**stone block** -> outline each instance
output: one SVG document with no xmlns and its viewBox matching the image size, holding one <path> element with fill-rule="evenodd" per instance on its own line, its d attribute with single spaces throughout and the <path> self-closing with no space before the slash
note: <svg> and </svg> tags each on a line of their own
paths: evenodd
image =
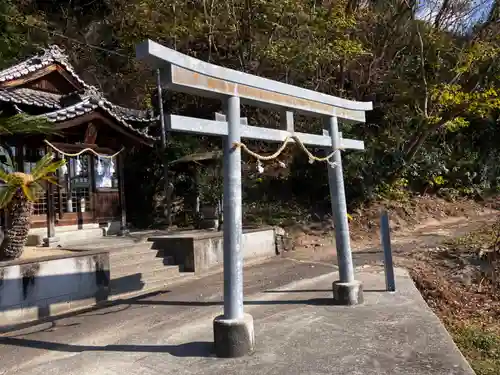
<svg viewBox="0 0 500 375">
<path fill-rule="evenodd" d="M 215 317 L 213 324 L 214 334 L 214 342 L 215 352 L 218 357 L 225 358 L 233 358 L 240 357 L 251 354 L 254 350 L 255 341 L 253 320 L 252 316 L 246 313 L 241 319 L 227 319 L 222 316 Z"/>
</svg>

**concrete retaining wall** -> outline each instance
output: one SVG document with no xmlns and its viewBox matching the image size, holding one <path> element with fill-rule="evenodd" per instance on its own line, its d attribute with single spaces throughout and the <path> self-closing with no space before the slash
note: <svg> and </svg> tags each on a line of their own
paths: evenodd
<svg viewBox="0 0 500 375">
<path fill-rule="evenodd" d="M 55 259 L 38 260 L 29 262 L 24 261 L 0 262 L 0 329 L 12 325 L 35 320 L 92 305 L 108 298 L 109 274 L 109 254 L 101 253 Z"/>
</svg>

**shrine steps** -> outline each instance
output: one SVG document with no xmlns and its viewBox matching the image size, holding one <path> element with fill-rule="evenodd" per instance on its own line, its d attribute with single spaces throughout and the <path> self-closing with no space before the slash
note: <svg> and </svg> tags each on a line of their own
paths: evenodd
<svg viewBox="0 0 500 375">
<path fill-rule="evenodd" d="M 165 255 L 163 250 L 158 250 L 152 249 L 151 243 L 125 237 L 120 237 L 110 236 L 96 240 L 78 244 L 74 243 L 70 246 L 64 247 L 70 250 L 80 251 L 91 250 L 101 250 L 108 251 L 109 257 L 109 295 L 108 299 L 112 300 L 142 294 L 149 292 L 163 289 L 173 279 L 181 278 L 192 273 L 181 273 L 182 266 L 174 264 L 174 258 L 170 256 Z"/>
<path fill-rule="evenodd" d="M 131 295 L 127 292 L 133 287 L 132 295 L 136 292 L 141 293 L 160 289 L 166 286 L 168 282 L 181 276 L 179 265 L 174 265 L 173 257 L 164 257 L 161 251 L 152 250 L 149 244 L 141 244 L 109 252 L 110 272 L 110 294 L 113 298 L 116 296 L 123 297 L 123 294 Z M 135 283 L 135 287 L 130 285 Z"/>
</svg>

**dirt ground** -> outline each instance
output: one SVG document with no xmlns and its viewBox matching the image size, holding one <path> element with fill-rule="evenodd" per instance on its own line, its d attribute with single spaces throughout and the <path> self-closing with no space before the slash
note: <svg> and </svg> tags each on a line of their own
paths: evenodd
<svg viewBox="0 0 500 375">
<path fill-rule="evenodd" d="M 397 203 L 379 203 L 354 214 L 350 224 L 354 264 L 358 266 L 383 262 L 380 246 L 378 219 L 381 209 L 387 209 L 391 220 L 393 254 L 395 265 L 407 268 L 428 304 L 446 325 L 458 346 L 478 375 L 500 375 L 500 286 L 496 275 L 500 270 L 496 260 L 488 257 L 492 249 L 500 250 L 500 215 L 498 201 L 477 203 L 468 201 L 451 202 L 430 198 L 421 198 L 411 202 Z M 295 249 L 285 255 L 298 261 L 337 262 L 331 233 L 328 229 L 330 223 L 304 228 L 292 228 Z"/>
<path fill-rule="evenodd" d="M 390 218 L 392 244 L 395 257 L 411 252 L 430 248 L 448 239 L 458 237 L 494 222 L 496 215 L 500 215 L 499 204 L 495 201 L 479 203 L 467 200 L 452 202 L 423 196 L 404 203 L 392 202 L 381 202 L 360 209 L 351 215 L 350 228 L 351 246 L 356 257 L 365 262 L 370 261 L 370 254 L 374 254 L 380 251 L 379 219 L 381 210 L 387 210 Z M 294 258 L 307 260 L 325 261 L 335 256 L 334 238 L 330 222 L 324 222 L 288 227 L 288 232 L 292 239 Z M 367 254 L 366 260 L 359 255 Z"/>
</svg>

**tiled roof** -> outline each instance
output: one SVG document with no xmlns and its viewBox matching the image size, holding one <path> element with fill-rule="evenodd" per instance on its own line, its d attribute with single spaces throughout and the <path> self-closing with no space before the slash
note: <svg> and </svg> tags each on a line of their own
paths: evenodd
<svg viewBox="0 0 500 375">
<path fill-rule="evenodd" d="M 113 111 L 120 115 L 124 119 L 128 121 L 141 122 L 152 122 L 158 120 L 159 116 L 154 114 L 153 110 L 139 110 L 123 107 L 111 103 Z"/>
<path fill-rule="evenodd" d="M 12 90 L 0 89 L 0 101 L 33 106 L 51 108 L 61 108 L 60 101 L 62 95 L 51 93 L 45 92 L 28 88 L 18 88 Z"/>
<path fill-rule="evenodd" d="M 22 88 L 0 89 L 0 102 L 7 102 L 24 105 L 28 105 L 46 108 L 62 108 L 69 97 L 77 98 L 79 100 L 84 100 L 85 93 L 74 92 L 66 95 L 62 95 L 23 87 Z M 112 103 L 104 99 L 106 105 L 124 120 L 135 122 L 154 122 L 158 120 L 159 116 L 154 114 L 152 110 L 140 110 L 123 107 Z M 86 91 L 90 90 L 97 91 L 94 87 L 88 86 Z M 99 93 L 99 97 L 103 97 L 103 95 Z"/>
<path fill-rule="evenodd" d="M 29 74 L 37 71 L 55 63 L 60 65 L 80 83 L 83 87 L 87 88 L 88 86 L 78 75 L 75 71 L 63 49 L 56 45 L 52 45 L 41 53 L 26 60 L 16 65 L 10 67 L 1 71 L 0 72 L 0 82 L 4 82 L 20 78 Z"/>
<path fill-rule="evenodd" d="M 156 138 L 148 134 L 144 131 L 133 127 L 118 113 L 113 110 L 113 104 L 106 100 L 99 91 L 92 87 L 91 87 L 82 95 L 82 100 L 77 103 L 57 110 L 52 112 L 46 113 L 39 116 L 47 118 L 50 122 L 61 122 L 87 114 L 98 108 L 101 109 L 114 118 L 125 127 L 144 138 L 151 140 L 156 140 Z"/>
<path fill-rule="evenodd" d="M 56 45 L 52 45 L 38 55 L 30 58 L 16 65 L 0 71 L 0 83 L 19 78 L 46 67 L 52 64 L 56 63 L 60 65 L 86 89 L 94 89 L 80 78 L 73 67 L 63 49 Z M 61 96 L 56 94 L 47 93 L 40 91 L 24 88 L 7 89 L 0 90 L 0 101 L 50 108 L 62 108 L 61 102 L 57 103 Z M 154 115 L 151 111 L 131 109 L 109 103 L 115 113 L 120 115 L 124 120 L 136 122 L 151 122 L 156 121 L 159 117 Z"/>
<path fill-rule="evenodd" d="M 22 105 L 26 105 L 52 109 L 53 111 L 40 115 L 54 122 L 65 121 L 88 113 L 98 108 L 106 112 L 122 125 L 130 130 L 147 139 L 152 140 L 157 139 L 147 134 L 145 130 L 140 130 L 131 126 L 127 121 L 138 122 L 154 122 L 159 118 L 149 111 L 131 109 L 116 105 L 107 100 L 98 89 L 85 83 L 76 73 L 63 50 L 54 44 L 40 54 L 11 67 L 0 71 L 0 83 L 19 78 L 55 63 L 59 64 L 83 86 L 83 91 L 76 91 L 66 95 L 62 95 L 23 87 L 17 87 L 0 89 L 0 102 L 12 103 L 18 112 L 22 112 Z"/>
<path fill-rule="evenodd" d="M 82 93 L 74 93 L 64 96 L 28 88 L 4 89 L 0 89 L 0 101 L 7 102 L 14 104 L 19 112 L 23 111 L 16 105 L 30 105 L 52 109 L 56 110 L 40 115 L 51 121 L 56 122 L 65 121 L 88 113 L 98 108 L 100 108 L 116 119 L 120 124 L 142 136 L 152 140 L 157 138 L 151 136 L 144 131 L 132 127 L 127 121 L 144 122 L 154 122 L 159 116 L 154 116 L 152 112 L 128 109 L 114 104 L 109 101 L 93 86 L 87 86 L 88 88 Z M 73 104 L 67 105 L 64 104 L 69 98 Z"/>
<path fill-rule="evenodd" d="M 40 115 L 38 116 L 47 118 L 50 122 L 60 122 L 68 120 L 73 118 L 78 117 L 91 112 L 95 109 L 99 107 L 98 104 L 90 100 L 90 97 L 78 103 L 73 105 Z"/>
</svg>

